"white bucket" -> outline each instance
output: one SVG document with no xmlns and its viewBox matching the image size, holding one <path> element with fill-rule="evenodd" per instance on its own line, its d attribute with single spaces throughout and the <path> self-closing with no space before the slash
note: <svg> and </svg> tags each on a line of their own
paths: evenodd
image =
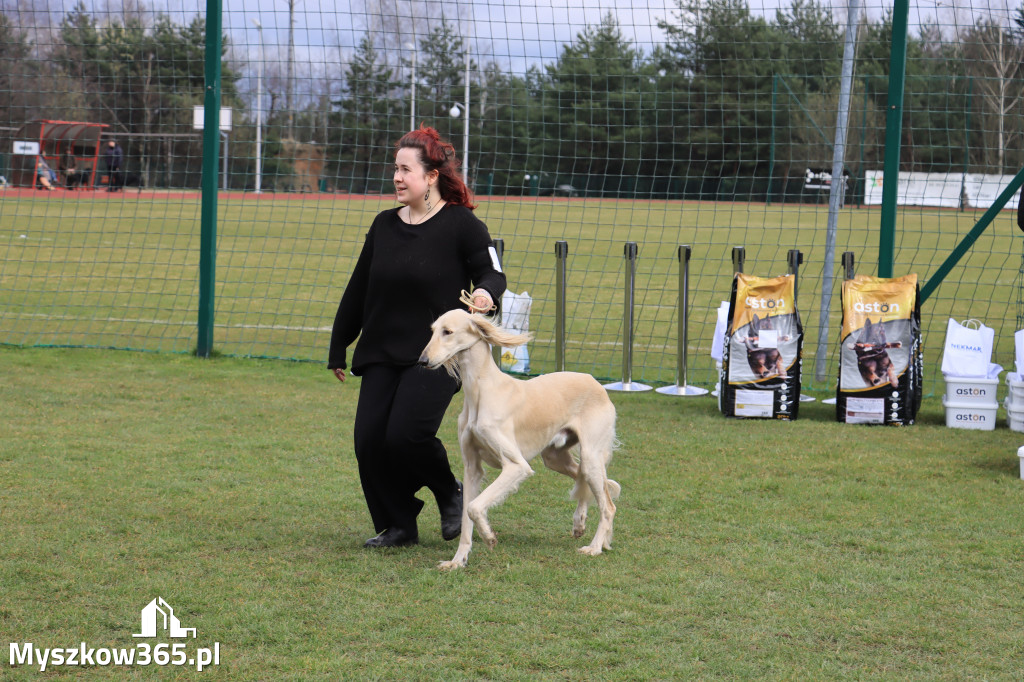
<svg viewBox="0 0 1024 682">
<path fill-rule="evenodd" d="M 944 396 L 942 401 L 946 414 L 946 427 L 979 430 L 994 430 L 996 424 L 998 404 L 984 405 L 973 403 L 949 402 Z"/>
<path fill-rule="evenodd" d="M 1009 428 L 1014 431 L 1020 432 L 1024 432 L 1024 404 L 1017 405 L 1011 402 L 1009 396 L 1004 402 L 1004 407 L 1007 413 L 1007 419 Z"/>
<path fill-rule="evenodd" d="M 944 376 L 946 387 L 945 400 L 950 403 L 980 405 L 989 407 L 998 405 L 997 399 L 998 379 L 992 379 Z"/>
<path fill-rule="evenodd" d="M 1008 387 L 1008 399 L 1017 406 L 1018 404 L 1020 410 L 1024 411 L 1024 380 L 1019 374 L 1013 373 L 1008 373 L 1006 377 L 1006 383 Z"/>
</svg>

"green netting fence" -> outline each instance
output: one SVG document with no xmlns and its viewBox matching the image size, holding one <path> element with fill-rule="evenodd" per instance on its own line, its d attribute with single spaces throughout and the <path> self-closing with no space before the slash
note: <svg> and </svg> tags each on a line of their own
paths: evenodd
<svg viewBox="0 0 1024 682">
<path fill-rule="evenodd" d="M 554 368 L 556 241 L 568 242 L 566 367 L 611 380 L 621 378 L 625 242 L 638 243 L 632 379 L 659 386 L 675 382 L 679 245 L 690 245 L 689 382 L 709 386 L 715 378 L 710 352 L 716 307 L 729 296 L 733 248 L 745 248 L 747 272 L 767 276 L 786 273 L 788 251 L 802 251 L 799 304 L 805 327 L 805 383 L 810 390 L 833 387 L 840 312 L 836 299 L 821 320 L 822 282 L 832 275 L 831 295 L 842 278 L 838 254 L 853 251 L 859 273 L 878 274 L 888 219 L 893 274 L 915 273 L 935 286 L 924 306 L 925 362 L 936 379 L 946 318 L 978 318 L 997 330 L 996 362 L 1013 369 L 1013 332 L 1021 326 L 1024 253 L 1011 210 L 988 211 L 1024 167 L 1024 6 L 924 3 L 910 8 L 906 41 L 899 40 L 900 17 L 889 4 L 863 3 L 850 33 L 847 7 L 811 1 L 720 0 L 644 3 L 374 2 L 340 4 L 226 0 L 213 22 L 207 3 L 51 2 L 0 6 L 0 343 L 30 346 L 83 346 L 188 353 L 200 346 L 200 268 L 204 228 L 216 249 L 210 284 L 210 342 L 215 353 L 324 361 L 333 314 L 373 215 L 394 204 L 390 174 L 393 143 L 413 125 L 433 125 L 455 144 L 490 232 L 502 241 L 510 289 L 532 295 L 532 372 Z M 833 214 L 836 238 L 831 273 L 825 272 L 831 175 L 843 92 L 843 53 L 849 34 L 855 42 L 845 145 L 843 207 Z M 906 51 L 898 136 L 892 137 L 892 47 Z M 220 48 L 219 109 L 208 107 L 207 28 Z M 883 203 L 885 159 L 899 160 L 896 199 Z M 111 174 L 103 157 L 109 139 L 125 150 L 124 171 Z M 55 170 L 54 190 L 39 189 L 35 161 L 40 156 Z M 977 238 L 961 259 L 945 269 L 943 263 L 973 229 Z M 76 176 L 69 183 L 65 159 L 70 152 Z M 814 357 L 819 336 L 829 351 Z"/>
</svg>

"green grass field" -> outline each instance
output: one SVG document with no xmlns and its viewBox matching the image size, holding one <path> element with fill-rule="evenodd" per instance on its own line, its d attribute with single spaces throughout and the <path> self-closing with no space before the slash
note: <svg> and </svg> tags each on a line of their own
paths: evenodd
<svg viewBox="0 0 1024 682">
<path fill-rule="evenodd" d="M 444 574 L 433 567 L 455 551 L 440 539 L 436 508 L 428 498 L 416 548 L 379 552 L 360 547 L 371 531 L 357 479 L 350 438 L 358 380 L 339 384 L 324 368 L 308 363 L 89 350 L 0 348 L 0 526 L 3 530 L 0 570 L 1 679 L 490 680 L 840 679 L 1019 680 L 1024 674 L 1021 525 L 1024 490 L 1015 453 L 1023 438 L 1002 426 L 993 432 L 947 429 L 937 399 L 926 399 L 917 425 L 904 428 L 859 427 L 832 422 L 832 409 L 817 402 L 801 406 L 801 419 L 791 423 L 727 420 L 717 413 L 713 399 L 614 394 L 621 448 L 609 471 L 622 485 L 613 550 L 593 559 L 575 552 L 584 540 L 572 539 L 568 480 L 543 468 L 491 516 L 500 541 L 492 552 L 478 543 L 466 570 Z M 9 644 L 30 642 L 39 648 L 125 648 L 140 645 L 140 610 L 158 595 L 172 605 L 183 626 L 198 629 L 187 650 L 219 644 L 220 664 L 201 672 L 173 666 L 68 668 L 9 665 Z M 452 445 L 460 394 L 441 430 Z"/>
<path fill-rule="evenodd" d="M 633 380 L 659 385 L 676 383 L 678 245 L 690 244 L 689 382 L 709 387 L 715 377 L 710 352 L 715 310 L 730 294 L 733 246 L 746 248 L 746 271 L 763 276 L 786 274 L 789 249 L 803 251 L 799 306 L 804 325 L 805 389 L 827 393 L 833 389 L 840 314 L 841 252 L 853 251 L 860 274 L 876 273 L 879 209 L 847 208 L 840 214 L 833 272 L 835 297 L 828 309 L 828 331 L 819 312 L 825 253 L 826 209 L 822 206 L 599 200 L 480 198 L 478 214 L 505 244 L 505 266 L 512 291 L 528 291 L 534 301 L 530 324 L 538 336 L 529 350 L 535 373 L 554 367 L 556 240 L 569 242 L 566 367 L 610 380 L 622 379 L 624 242 L 638 242 Z M 195 347 L 198 302 L 199 200 L 195 195 L 129 194 L 0 195 L 0 343 L 17 345 L 113 347 L 187 353 Z M 394 204 L 392 198 L 226 197 L 219 201 L 215 348 L 226 355 L 323 360 L 334 312 L 373 214 Z M 923 308 L 927 393 L 941 393 L 939 362 L 947 317 L 978 318 L 997 330 L 996 362 L 1013 370 L 1013 336 L 1021 309 L 1021 239 L 1010 212 L 1004 212 Z M 899 214 L 895 274 L 915 273 L 926 282 L 981 213 L 903 208 Z M 828 341 L 819 379 L 816 351 L 820 336 Z"/>
</svg>

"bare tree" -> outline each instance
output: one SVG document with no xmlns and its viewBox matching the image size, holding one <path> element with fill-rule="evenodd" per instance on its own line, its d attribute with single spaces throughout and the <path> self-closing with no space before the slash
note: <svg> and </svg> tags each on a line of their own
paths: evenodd
<svg viewBox="0 0 1024 682">
<path fill-rule="evenodd" d="M 966 64 L 966 69 L 976 91 L 981 93 L 983 110 L 994 119 L 994 138 L 991 144 L 985 144 L 985 162 L 990 163 L 994 151 L 994 165 L 1001 174 L 1006 166 L 1006 152 L 1008 147 L 1021 132 L 1009 126 L 1015 112 L 1019 115 L 1024 92 L 1024 36 L 1015 26 L 1007 0 L 994 0 L 983 6 L 973 4 L 965 8 L 959 2 L 941 3 L 953 15 L 952 29 Z"/>
<path fill-rule="evenodd" d="M 972 30 L 967 33 L 965 47 L 969 60 L 969 67 L 977 76 L 974 82 L 983 95 L 984 108 L 995 118 L 995 139 L 990 148 L 994 148 L 997 168 L 1000 173 L 1004 172 L 1006 148 L 1017 134 L 1008 128 L 1009 117 L 1020 107 L 1024 92 L 1021 82 L 1022 68 L 1024 61 L 1024 42 L 1018 41 L 1005 24 L 991 17 L 985 17 L 978 20 Z"/>
</svg>

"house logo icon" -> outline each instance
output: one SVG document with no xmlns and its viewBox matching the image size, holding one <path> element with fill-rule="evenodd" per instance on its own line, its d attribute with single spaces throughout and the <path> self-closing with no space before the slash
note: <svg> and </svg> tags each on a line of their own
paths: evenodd
<svg viewBox="0 0 1024 682">
<path fill-rule="evenodd" d="M 194 639 L 197 633 L 196 628 L 182 628 L 178 618 L 174 616 L 172 607 L 161 597 L 157 597 L 141 610 L 141 633 L 131 635 L 137 638 L 145 638 L 156 637 L 159 629 L 165 630 L 170 638 L 183 638 L 189 636 L 189 632 Z"/>
</svg>

